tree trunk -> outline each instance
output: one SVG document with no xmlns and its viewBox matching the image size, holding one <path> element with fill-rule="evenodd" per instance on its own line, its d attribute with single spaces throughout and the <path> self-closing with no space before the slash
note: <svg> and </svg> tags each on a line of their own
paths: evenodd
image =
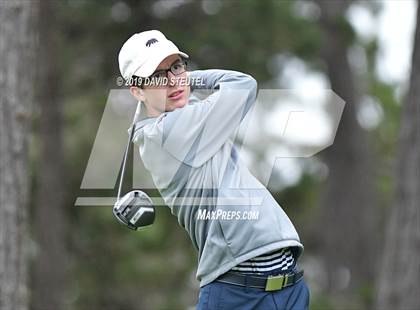
<svg viewBox="0 0 420 310">
<path fill-rule="evenodd" d="M 68 282 L 67 273 L 69 266 L 68 261 L 66 236 L 67 218 L 65 210 L 65 190 L 68 186 L 66 181 L 62 147 L 61 127 L 62 119 L 60 102 L 58 98 L 58 84 L 57 41 L 55 1 L 38 1 L 40 18 L 39 17 L 40 44 L 38 62 L 38 91 L 37 96 L 40 108 L 39 127 L 39 133 L 40 149 L 37 174 L 38 186 L 36 203 L 34 213 L 34 224 L 36 241 L 38 250 L 34 265 L 33 284 L 32 282 L 33 294 L 32 309 L 36 310 L 53 309 L 64 309 L 66 305 L 65 294 Z"/>
<path fill-rule="evenodd" d="M 399 153 L 397 163 L 395 199 L 386 228 L 386 238 L 381 269 L 378 279 L 378 292 L 376 309 L 420 309 L 420 300 L 419 296 L 420 288 L 420 171 L 420 60 L 420 5 L 417 7 L 417 24 L 414 41 L 414 48 L 412 58 L 411 74 L 408 94 L 403 109 L 400 132 Z"/>
<path fill-rule="evenodd" d="M 0 112 L 0 310 L 22 310 L 27 309 L 28 302 L 27 281 L 27 213 L 27 207 L 29 199 L 28 139 L 31 121 L 31 107 L 33 99 L 33 83 L 35 39 L 34 24 L 34 9 L 32 1 L 0 1 Z"/>
<path fill-rule="evenodd" d="M 359 125 L 356 118 L 356 106 L 359 100 L 360 92 L 347 58 L 348 45 L 345 32 L 340 19 L 344 19 L 344 14 L 350 2 L 346 1 L 317 1 L 321 8 L 320 26 L 323 32 L 323 47 L 321 51 L 321 56 L 325 63 L 332 90 L 340 96 L 346 103 L 338 130 L 333 145 L 323 153 L 324 157 L 329 169 L 329 174 L 325 191 L 322 195 L 320 217 L 317 222 L 318 237 L 322 242 L 320 248 L 320 255 L 325 258 L 328 282 L 327 290 L 332 294 L 336 295 L 340 293 L 352 294 L 374 276 L 374 260 L 376 252 L 376 243 L 373 174 L 372 156 L 366 133 Z"/>
</svg>

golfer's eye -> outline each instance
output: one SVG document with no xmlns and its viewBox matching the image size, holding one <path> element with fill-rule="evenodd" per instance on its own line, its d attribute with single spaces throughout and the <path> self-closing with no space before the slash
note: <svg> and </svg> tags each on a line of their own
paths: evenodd
<svg viewBox="0 0 420 310">
<path fill-rule="evenodd" d="M 185 70 L 185 66 L 182 62 L 178 62 L 176 63 L 171 66 L 171 70 L 175 75 L 183 73 Z"/>
</svg>

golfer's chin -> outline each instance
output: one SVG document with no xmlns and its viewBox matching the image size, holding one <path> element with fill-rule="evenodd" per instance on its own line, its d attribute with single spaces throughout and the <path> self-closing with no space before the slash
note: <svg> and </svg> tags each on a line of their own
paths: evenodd
<svg viewBox="0 0 420 310">
<path fill-rule="evenodd" d="M 166 107 L 166 111 L 172 111 L 178 108 L 182 108 L 183 107 L 187 104 L 188 100 L 188 99 L 183 97 L 178 100 L 174 101 L 170 100 L 168 100 Z"/>
</svg>

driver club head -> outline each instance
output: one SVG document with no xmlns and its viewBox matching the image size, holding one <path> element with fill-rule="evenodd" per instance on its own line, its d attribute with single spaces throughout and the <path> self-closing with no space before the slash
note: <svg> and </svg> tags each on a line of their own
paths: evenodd
<svg viewBox="0 0 420 310">
<path fill-rule="evenodd" d="M 155 208 L 151 199 L 147 194 L 139 190 L 134 190 L 127 193 L 122 197 L 114 204 L 113 211 L 114 214 L 118 220 L 129 228 L 133 230 L 138 230 L 147 226 L 153 224 L 155 217 Z"/>
</svg>

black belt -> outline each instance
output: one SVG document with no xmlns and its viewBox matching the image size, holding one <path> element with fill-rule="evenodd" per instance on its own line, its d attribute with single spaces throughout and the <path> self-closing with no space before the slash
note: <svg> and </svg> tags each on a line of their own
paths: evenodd
<svg viewBox="0 0 420 310">
<path fill-rule="evenodd" d="M 304 271 L 302 270 L 293 273 L 283 274 L 272 276 L 259 276 L 247 275 L 234 272 L 230 271 L 222 275 L 216 279 L 216 281 L 235 285 L 252 287 L 257 288 L 265 289 L 265 291 L 274 291 L 282 289 L 293 285 L 303 278 Z"/>
</svg>

